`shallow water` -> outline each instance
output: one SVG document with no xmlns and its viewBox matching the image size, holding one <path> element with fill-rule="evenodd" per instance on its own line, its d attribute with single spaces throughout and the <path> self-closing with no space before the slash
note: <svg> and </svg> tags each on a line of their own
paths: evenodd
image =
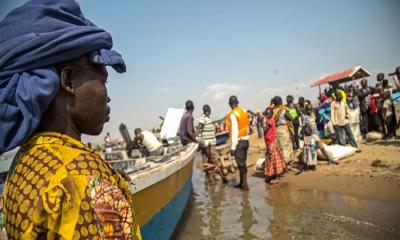
<svg viewBox="0 0 400 240">
<path fill-rule="evenodd" d="M 400 202 L 371 199 L 365 199 L 321 191 L 295 188 L 286 183 L 270 186 L 265 184 L 262 178 L 254 177 L 249 177 L 250 191 L 244 192 L 223 184 L 220 180 L 209 182 L 201 171 L 200 159 L 196 159 L 192 178 L 193 186 L 193 193 L 174 237 L 176 239 L 400 239 Z"/>
</svg>

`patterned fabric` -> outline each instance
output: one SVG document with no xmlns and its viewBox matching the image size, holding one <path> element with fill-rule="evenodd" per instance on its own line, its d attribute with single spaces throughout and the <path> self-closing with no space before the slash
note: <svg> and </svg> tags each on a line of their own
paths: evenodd
<svg viewBox="0 0 400 240">
<path fill-rule="evenodd" d="M 331 108 L 330 110 L 331 105 L 329 101 L 330 100 L 326 100 L 322 103 L 321 103 L 318 109 L 318 112 L 321 117 L 320 116 L 319 123 L 325 125 L 329 122 L 331 117 L 330 116 Z"/>
<path fill-rule="evenodd" d="M 271 180 L 279 176 L 283 173 L 285 172 L 286 166 L 285 162 L 280 151 L 279 146 L 275 143 L 277 142 L 269 142 L 267 145 L 267 151 L 268 157 L 265 162 L 265 166 L 264 173 L 267 179 Z"/>
<path fill-rule="evenodd" d="M 286 112 L 290 111 L 289 110 L 286 106 L 282 105 L 278 106 L 274 109 L 274 114 L 273 118 L 275 119 L 277 125 L 283 125 L 287 123 L 287 120 L 285 116 Z"/>
<path fill-rule="evenodd" d="M 281 152 L 286 163 L 286 164 L 293 160 L 294 160 L 293 145 L 292 137 L 287 126 L 288 125 L 281 125 L 277 127 L 277 139 Z"/>
<path fill-rule="evenodd" d="M 286 112 L 288 112 L 288 108 L 286 106 L 282 105 L 278 106 L 275 107 L 274 112 L 273 118 L 275 119 L 276 123 L 277 126 L 284 125 L 286 125 L 289 132 L 293 140 L 294 136 L 294 127 L 292 122 L 287 120 L 285 116 Z"/>
<path fill-rule="evenodd" d="M 23 145 L 16 157 L 16 165 L 10 171 L 3 194 L 5 227 L 9 239 L 102 239 L 106 238 L 121 239 L 141 239 L 140 229 L 134 215 L 133 196 L 126 181 L 96 152 L 78 141 L 62 134 L 47 132 L 35 135 Z"/>
<path fill-rule="evenodd" d="M 3 201 L 1 197 L 0 200 L 0 240 L 4 240 L 7 239 L 6 229 L 5 228 L 4 215 L 2 211 L 3 207 Z"/>
<path fill-rule="evenodd" d="M 264 139 L 266 143 L 266 144 L 277 141 L 276 140 L 276 128 L 275 121 L 273 118 L 269 118 L 266 123 L 269 127 L 267 131 L 264 135 Z"/>
</svg>

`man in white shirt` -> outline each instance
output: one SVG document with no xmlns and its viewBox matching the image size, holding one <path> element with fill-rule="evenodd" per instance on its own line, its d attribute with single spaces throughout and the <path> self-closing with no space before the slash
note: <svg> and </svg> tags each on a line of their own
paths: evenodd
<svg viewBox="0 0 400 240">
<path fill-rule="evenodd" d="M 347 136 L 349 140 L 351 145 L 355 148 L 357 148 L 357 152 L 361 152 L 361 150 L 359 149 L 355 139 L 353 133 L 349 124 L 349 108 L 347 104 L 348 103 L 343 102 L 342 99 L 342 95 L 338 92 L 336 92 L 336 100 L 331 103 L 331 120 L 334 127 L 337 138 L 339 144 L 345 146 L 346 142 L 345 135 Z"/>
<path fill-rule="evenodd" d="M 226 121 L 229 131 L 231 139 L 231 155 L 235 156 L 236 161 L 239 169 L 240 177 L 240 183 L 234 187 L 241 188 L 246 191 L 250 190 L 249 189 L 247 181 L 247 167 L 246 163 L 247 157 L 247 153 L 249 146 L 249 118 L 247 112 L 244 108 L 238 106 L 239 102 L 236 96 L 231 96 L 229 99 L 229 104 L 232 110 L 227 116 Z"/>
<path fill-rule="evenodd" d="M 149 156 L 160 156 L 164 154 L 164 148 L 162 144 L 158 140 L 156 136 L 151 132 L 146 130 L 142 131 L 139 127 L 135 129 L 135 134 L 134 145 L 138 146 L 138 143 L 142 143 L 146 149 L 149 153 Z"/>
<path fill-rule="evenodd" d="M 107 153 L 111 153 L 112 151 L 112 144 L 110 134 L 108 131 L 107 134 L 104 139 L 105 145 L 105 152 Z"/>
</svg>

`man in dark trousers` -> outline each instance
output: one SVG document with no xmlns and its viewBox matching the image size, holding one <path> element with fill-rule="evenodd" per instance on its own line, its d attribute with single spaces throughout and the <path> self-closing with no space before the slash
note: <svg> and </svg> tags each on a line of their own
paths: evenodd
<svg viewBox="0 0 400 240">
<path fill-rule="evenodd" d="M 368 83 L 367 79 L 362 79 L 361 84 L 362 87 L 357 93 L 359 100 L 360 104 L 361 124 L 361 130 L 363 138 L 365 138 L 367 133 L 369 132 L 368 124 L 369 118 L 368 112 L 369 110 L 369 97 L 371 93 L 371 91 L 368 85 Z"/>
<path fill-rule="evenodd" d="M 290 114 L 293 120 L 294 132 L 294 149 L 296 150 L 300 148 L 299 136 L 300 118 L 303 115 L 299 107 L 299 106 L 294 104 L 294 98 L 292 95 L 288 95 L 286 99 L 287 101 L 287 106 L 289 110 L 289 114 Z M 303 101 L 304 103 L 304 98 Z"/>
<path fill-rule="evenodd" d="M 234 187 L 240 188 L 246 191 L 250 190 L 249 189 L 247 179 L 247 167 L 246 163 L 247 157 L 247 152 L 249 148 L 249 118 L 246 110 L 242 107 L 238 106 L 239 102 L 236 96 L 231 96 L 229 99 L 229 104 L 232 110 L 228 114 L 226 118 L 226 122 L 229 129 L 231 140 L 231 155 L 235 156 L 235 159 L 239 168 L 240 178 L 240 182 Z"/>
</svg>

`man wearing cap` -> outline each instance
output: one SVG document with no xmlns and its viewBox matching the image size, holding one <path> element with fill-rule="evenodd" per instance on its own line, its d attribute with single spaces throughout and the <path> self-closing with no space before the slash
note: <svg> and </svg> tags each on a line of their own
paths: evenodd
<svg viewBox="0 0 400 240">
<path fill-rule="evenodd" d="M 393 79 L 395 83 L 397 90 L 400 90 L 400 66 L 398 66 L 395 70 L 395 72 L 389 74 L 389 76 L 393 76 Z"/>
<path fill-rule="evenodd" d="M 100 154 L 81 142 L 82 134 L 97 135 L 101 133 L 104 123 L 108 121 L 110 110 L 106 84 L 108 76 L 106 66 L 111 66 L 119 73 L 125 72 L 126 67 L 120 54 L 112 50 L 112 40 L 110 34 L 99 28 L 83 16 L 78 3 L 71 0 L 31 0 L 10 12 L 0 24 L 0 154 L 20 146 L 8 175 L 0 206 L 0 224 L 4 223 L 5 229 L 9 239 L 141 239 L 140 229 L 134 213 L 133 195 L 124 176 L 102 159 Z"/>
<path fill-rule="evenodd" d="M 236 161 L 239 169 L 240 177 L 240 182 L 234 187 L 240 188 L 246 191 L 250 190 L 249 189 L 247 179 L 247 167 L 246 163 L 247 159 L 247 153 L 249 146 L 249 119 L 248 114 L 245 109 L 239 106 L 239 102 L 236 96 L 231 96 L 229 99 L 229 104 L 232 110 L 227 114 L 226 121 L 231 139 L 231 155 L 235 156 Z"/>
</svg>

